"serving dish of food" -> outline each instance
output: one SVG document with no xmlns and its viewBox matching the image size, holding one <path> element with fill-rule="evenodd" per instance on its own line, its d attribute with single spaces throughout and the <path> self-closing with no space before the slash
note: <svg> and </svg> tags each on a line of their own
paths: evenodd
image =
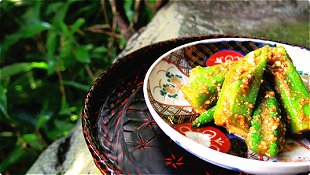
<svg viewBox="0 0 310 175">
<path fill-rule="evenodd" d="M 284 150 L 292 150 L 289 155 L 294 152 L 293 160 L 283 154 L 281 161 L 289 160 L 289 162 L 275 162 L 271 164 L 264 161 L 280 161 L 278 156 L 284 152 L 278 153 L 276 157 L 271 160 L 266 156 L 258 156 L 249 152 L 245 140 L 234 134 L 229 134 L 225 127 L 207 124 L 199 127 L 192 127 L 192 123 L 198 115 L 197 111 L 192 117 L 183 112 L 194 111 L 188 101 L 183 98 L 178 98 L 183 94 L 168 83 L 168 79 L 176 84 L 184 84 L 177 75 L 181 75 L 182 79 L 188 78 L 191 69 L 196 65 L 203 67 L 214 65 L 229 60 L 237 60 L 252 51 L 267 45 L 273 47 L 281 44 L 277 42 L 240 37 L 220 35 L 207 35 L 209 36 L 191 37 L 171 40 L 153 44 L 142 48 L 120 59 L 98 77 L 91 87 L 85 99 L 82 117 L 83 134 L 88 147 L 96 165 L 103 174 L 206 174 L 215 175 L 220 174 L 241 175 L 250 173 L 275 173 L 287 170 L 287 172 L 277 174 L 299 173 L 306 174 L 309 163 L 309 157 L 304 153 L 309 153 L 309 141 L 304 137 L 297 139 L 286 139 Z M 143 90 L 144 81 L 147 71 L 153 69 L 156 64 L 169 53 L 175 57 L 170 59 L 179 61 L 168 61 L 174 66 L 168 65 L 169 70 L 161 66 L 161 70 L 158 75 L 165 77 L 161 83 L 166 85 L 164 89 L 155 88 L 163 93 L 167 101 L 160 101 L 163 96 L 159 95 L 160 98 L 148 103 L 144 97 Z M 301 47 L 284 44 L 289 56 L 294 60 L 294 64 L 304 83 L 309 81 L 309 67 L 307 63 L 309 51 Z M 161 107 L 163 111 L 169 112 L 166 119 L 156 117 L 157 110 L 152 110 L 153 106 L 147 106 L 147 103 Z M 182 109 L 178 114 L 179 105 L 169 105 L 177 102 L 182 104 Z M 193 58 L 189 67 L 184 57 Z M 185 149 L 182 144 L 189 144 L 192 150 Z M 180 46 L 187 49 L 185 53 L 178 50 Z M 187 47 L 195 42 L 197 47 Z M 193 149 L 197 149 L 199 154 L 194 154 Z M 264 172 L 260 171 L 262 167 L 266 169 Z M 215 41 L 211 44 L 206 44 L 210 41 Z M 155 80 L 155 86 L 159 86 Z M 180 67 L 187 67 L 186 70 Z M 211 160 L 206 160 L 205 156 Z M 245 170 L 244 166 L 249 166 Z"/>
<path fill-rule="evenodd" d="M 310 100 L 309 89 L 310 83 L 309 79 L 310 71 L 310 50 L 301 47 L 264 40 L 244 38 L 218 38 L 198 41 L 186 44 L 173 49 L 159 57 L 152 65 L 148 71 L 144 80 L 143 90 L 146 103 L 151 114 L 158 125 L 173 141 L 192 154 L 208 162 L 228 169 L 255 174 L 289 174 L 300 173 L 309 171 L 310 147 L 308 136 L 310 129 Z M 242 149 L 234 147 L 236 140 L 243 145 Z"/>
</svg>

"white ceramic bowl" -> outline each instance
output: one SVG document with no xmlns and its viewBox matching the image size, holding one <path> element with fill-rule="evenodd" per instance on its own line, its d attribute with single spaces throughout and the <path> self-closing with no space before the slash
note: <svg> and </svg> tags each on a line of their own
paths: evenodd
<svg viewBox="0 0 310 175">
<path fill-rule="evenodd" d="M 246 152 L 247 157 L 241 157 L 227 153 L 220 152 L 215 150 L 216 148 L 211 149 L 212 143 L 208 140 L 201 141 L 201 133 L 198 134 L 189 128 L 191 134 L 186 135 L 175 129 L 180 125 L 193 119 L 196 114 L 193 112 L 191 107 L 183 97 L 179 89 L 182 84 L 186 83 L 189 72 L 192 68 L 198 65 L 203 66 L 221 62 L 226 59 L 235 59 L 257 48 L 267 45 L 276 46 L 280 45 L 284 46 L 292 59 L 295 66 L 301 75 L 309 91 L 310 67 L 310 51 L 301 47 L 289 45 L 271 41 L 246 38 L 219 38 L 215 39 L 208 39 L 190 43 L 180 46 L 166 53 L 156 60 L 149 69 L 144 80 L 143 90 L 146 103 L 152 116 L 162 130 L 175 142 L 189 152 L 198 157 L 210 163 L 232 170 L 254 174 L 295 174 L 310 171 L 310 147 L 309 140 L 305 138 L 299 140 L 289 139 L 285 147 L 287 149 L 277 157 L 272 159 L 265 157 L 259 157 L 250 152 Z M 203 138 L 212 140 L 213 136 L 208 134 Z M 221 140 L 220 145 L 226 145 Z M 294 148 L 290 147 L 294 144 Z"/>
</svg>

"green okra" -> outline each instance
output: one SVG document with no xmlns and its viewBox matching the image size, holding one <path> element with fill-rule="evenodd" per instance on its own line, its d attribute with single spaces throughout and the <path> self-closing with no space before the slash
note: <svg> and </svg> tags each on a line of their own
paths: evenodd
<svg viewBox="0 0 310 175">
<path fill-rule="evenodd" d="M 271 75 L 274 86 L 276 91 L 279 95 L 286 112 L 289 124 L 290 132 L 293 134 L 300 134 L 307 131 L 310 131 L 310 96 L 309 92 L 306 87 L 292 62 L 287 53 L 284 47 L 280 46 L 272 49 L 267 62 L 268 71 Z"/>
<path fill-rule="evenodd" d="M 212 107 L 203 113 L 198 116 L 200 117 L 198 117 L 192 122 L 192 126 L 195 127 L 200 127 L 204 125 L 213 121 L 214 120 L 213 116 L 214 114 L 215 106 Z"/>
<path fill-rule="evenodd" d="M 244 138 L 245 138 L 249 130 L 250 125 L 252 117 L 251 117 L 257 96 L 262 79 L 263 74 L 266 66 L 267 60 L 267 54 L 270 48 L 269 46 L 264 46 L 264 47 L 251 52 L 245 56 L 245 57 L 238 61 L 238 63 L 228 71 L 225 78 L 214 113 L 214 120 L 216 125 L 221 126 L 225 126 L 228 131 L 233 134 L 236 134 Z"/>
<path fill-rule="evenodd" d="M 190 73 L 188 81 L 186 85 L 182 86 L 181 90 L 183 94 L 185 99 L 189 102 L 195 111 L 200 114 L 204 113 L 207 110 L 215 104 L 218 98 L 218 93 L 221 87 L 225 77 L 225 75 L 230 68 L 236 64 L 236 62 L 229 61 L 224 63 L 209 67 L 204 67 L 198 66 L 192 69 Z"/>
<path fill-rule="evenodd" d="M 258 104 L 257 107 L 254 111 L 250 129 L 246 139 L 246 142 L 248 149 L 261 156 L 265 156 L 274 157 L 276 156 L 278 152 L 282 151 L 285 141 L 285 137 L 284 139 L 286 129 L 285 125 L 282 121 L 279 111 L 279 109 L 275 95 L 274 91 L 267 87 L 265 92 L 259 93 L 263 95 L 257 101 Z"/>
</svg>

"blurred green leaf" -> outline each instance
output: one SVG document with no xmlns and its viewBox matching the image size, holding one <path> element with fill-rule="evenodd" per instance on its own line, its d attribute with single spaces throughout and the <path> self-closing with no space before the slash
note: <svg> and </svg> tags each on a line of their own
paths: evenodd
<svg viewBox="0 0 310 175">
<path fill-rule="evenodd" d="M 86 46 L 81 46 L 78 48 L 77 49 L 75 53 L 75 56 L 78 61 L 82 63 L 89 63 L 91 62 L 90 59 L 89 53 Z"/>
<path fill-rule="evenodd" d="M 1 84 L 0 89 L 0 109 L 5 118 L 9 120 L 12 120 L 9 115 L 7 109 L 7 87 L 9 82 L 9 78 L 1 78 L 0 80 Z M 0 75 L 1 77 L 1 73 Z"/>
<path fill-rule="evenodd" d="M 49 68 L 48 67 L 47 63 L 45 62 L 31 62 L 31 64 L 32 68 L 45 69 Z"/>
<path fill-rule="evenodd" d="M 23 18 L 24 18 L 27 24 L 33 23 L 33 21 L 39 21 L 40 19 L 40 13 L 42 2 L 43 1 L 35 1 L 29 4 L 31 4 L 31 5 L 27 11 L 23 14 Z M 30 3 L 26 1 L 25 3 L 27 4 Z"/>
<path fill-rule="evenodd" d="M 61 108 L 59 112 L 59 115 L 71 115 L 71 113 L 68 102 L 67 101 L 64 97 L 62 97 L 61 102 Z"/>
<path fill-rule="evenodd" d="M 144 13 L 147 15 L 143 16 L 147 18 L 146 20 L 150 20 L 154 14 L 153 10 L 149 8 L 145 8 L 144 11 Z"/>
<path fill-rule="evenodd" d="M 37 81 L 34 79 L 34 75 L 32 71 L 27 72 L 25 74 L 27 75 L 29 84 L 31 89 L 37 89 L 41 81 Z"/>
<path fill-rule="evenodd" d="M 148 3 L 156 4 L 157 0 L 148 0 Z"/>
<path fill-rule="evenodd" d="M 55 54 L 58 44 L 58 39 L 56 31 L 50 30 L 47 35 L 47 44 L 46 42 L 47 50 L 47 55 L 48 69 L 48 74 L 49 76 L 55 73 L 56 67 L 55 60 L 56 58 Z"/>
<path fill-rule="evenodd" d="M 46 100 L 42 100 L 42 104 L 43 103 L 40 111 L 36 117 L 35 117 L 37 120 L 35 127 L 36 130 L 38 130 L 45 124 L 53 117 L 54 112 L 51 108 L 51 105 L 49 105 L 50 102 Z"/>
<path fill-rule="evenodd" d="M 55 123 L 56 127 L 62 135 L 66 135 L 68 132 L 69 131 L 73 128 L 74 125 L 71 123 L 64 121 L 60 120 L 56 120 Z"/>
<path fill-rule="evenodd" d="M 126 42 L 127 42 L 125 38 L 123 36 L 120 41 L 120 47 L 123 48 L 126 46 Z"/>
<path fill-rule="evenodd" d="M 22 33 L 18 32 L 15 33 L 15 34 L 7 36 L 1 44 L 0 47 L 1 58 L 0 59 L 5 59 L 3 58 L 1 57 L 4 56 L 5 56 L 7 51 L 12 45 L 18 41 L 23 37 Z"/>
<path fill-rule="evenodd" d="M 57 14 L 56 12 L 53 20 L 53 22 L 65 21 L 64 20 L 66 15 L 69 7 L 73 1 L 67 1 L 61 6 L 62 7 L 57 9 Z"/>
<path fill-rule="evenodd" d="M 71 37 L 62 37 L 61 40 L 62 40 L 61 44 L 61 48 L 59 56 L 57 58 L 57 63 L 61 66 L 61 70 L 63 71 L 65 70 L 69 67 L 73 65 L 73 63 L 77 60 L 73 59 L 75 52 L 74 54 L 73 47 L 74 49 L 74 44 Z M 68 36 L 68 33 L 67 34 Z"/>
<path fill-rule="evenodd" d="M 0 136 L 3 137 L 11 137 L 15 135 L 13 134 L 15 133 L 11 132 L 4 131 L 0 133 Z"/>
<path fill-rule="evenodd" d="M 73 124 L 71 123 L 69 123 L 65 121 L 60 120 L 56 120 L 55 123 L 55 124 L 57 128 L 62 130 L 63 131 L 69 131 L 73 126 Z"/>
<path fill-rule="evenodd" d="M 43 150 L 44 146 L 43 148 L 44 145 L 41 140 L 36 134 L 32 133 L 28 134 L 25 134 L 22 136 L 25 141 L 35 150 L 39 150 L 37 151 Z"/>
<path fill-rule="evenodd" d="M 126 1 L 124 1 L 124 6 L 125 12 L 129 20 L 130 21 L 132 22 L 134 18 L 134 9 L 133 11 L 134 3 L 136 2 L 137 4 L 137 1 L 130 1 L 128 0 Z"/>
<path fill-rule="evenodd" d="M 104 46 L 99 46 L 101 47 L 97 47 L 93 49 L 93 52 L 100 53 L 106 53 L 108 49 Z"/>
<path fill-rule="evenodd" d="M 47 120 L 51 118 L 51 113 L 49 114 L 44 114 L 40 115 L 40 116 L 36 123 L 35 127 L 37 130 L 40 129 L 43 124 L 47 122 Z"/>
<path fill-rule="evenodd" d="M 71 32 L 72 34 L 76 32 L 85 22 L 85 19 L 83 18 L 79 18 L 79 19 L 75 21 L 76 22 L 72 25 L 71 30 Z"/>
<path fill-rule="evenodd" d="M 55 13 L 57 13 L 59 10 L 60 9 L 63 7 L 64 3 L 62 2 L 57 2 L 50 4 L 47 8 L 47 9 L 45 13 L 47 15 L 49 15 L 54 12 Z"/>
<path fill-rule="evenodd" d="M 60 24 L 59 25 L 61 29 L 61 31 L 62 31 L 64 36 L 67 37 L 71 37 L 71 33 L 70 33 L 67 25 L 62 21 L 58 23 Z"/>
<path fill-rule="evenodd" d="M 17 162 L 17 161 L 23 159 L 21 158 L 27 155 L 25 151 L 21 149 L 22 148 L 18 146 L 20 145 L 16 145 L 15 147 L 0 164 L 0 172 L 5 172 L 6 169 L 11 165 Z"/>
<path fill-rule="evenodd" d="M 79 116 L 77 115 L 71 115 L 70 118 L 71 122 L 72 120 L 73 122 L 78 120 Z"/>
<path fill-rule="evenodd" d="M 49 59 L 48 62 L 48 74 L 49 76 L 55 73 L 56 69 L 56 67 L 55 60 L 51 59 Z"/>
<path fill-rule="evenodd" d="M 92 59 L 93 58 L 101 59 L 107 54 L 108 50 L 105 46 L 100 46 L 102 47 L 97 47 L 92 50 L 90 54 Z"/>
<path fill-rule="evenodd" d="M 49 68 L 48 67 L 48 65 L 44 62 L 32 62 L 30 63 L 15 63 L 4 67 L 0 69 L 0 73 L 1 79 L 5 78 L 21 73 L 29 71 L 34 68 L 45 69 Z"/>
<path fill-rule="evenodd" d="M 32 142 L 37 140 L 37 136 L 34 134 L 24 134 L 23 137 L 24 140 L 28 142 Z"/>
<path fill-rule="evenodd" d="M 14 34 L 7 36 L 3 42 L 0 47 L 0 52 L 5 56 L 8 49 L 14 44 L 23 38 L 28 38 L 32 37 L 37 34 L 43 31 L 50 29 L 50 24 L 45 22 L 42 22 L 35 24 L 27 26 L 26 26 L 22 28 Z M 2 57 L 1 59 L 3 59 Z"/>
<path fill-rule="evenodd" d="M 48 137 L 49 138 L 53 140 L 58 139 L 60 137 L 65 136 L 68 132 L 68 130 L 64 130 L 69 128 L 69 130 L 73 128 L 73 123 L 71 127 L 65 128 L 61 128 L 61 126 L 63 125 L 59 124 L 58 124 L 55 130 L 54 128 L 53 130 L 51 129 L 47 130 L 50 132 L 46 132 L 46 134 Z M 58 128 L 59 126 L 60 128 Z"/>
<path fill-rule="evenodd" d="M 43 31 L 50 29 L 51 25 L 49 23 L 40 21 L 41 22 L 34 23 L 36 24 L 31 24 L 22 28 L 19 32 L 22 33 L 23 37 L 26 38 L 32 37 L 37 34 Z"/>
<path fill-rule="evenodd" d="M 57 34 L 53 31 L 49 31 L 48 33 L 47 44 L 46 43 L 47 49 L 47 53 L 49 57 L 55 57 L 54 56 L 57 46 L 57 42 L 58 42 L 57 38 Z M 50 59 L 52 58 L 48 58 Z"/>
<path fill-rule="evenodd" d="M 64 85 L 72 86 L 73 87 L 87 92 L 89 90 L 90 86 L 89 85 L 85 85 L 74 81 L 64 81 Z"/>
</svg>

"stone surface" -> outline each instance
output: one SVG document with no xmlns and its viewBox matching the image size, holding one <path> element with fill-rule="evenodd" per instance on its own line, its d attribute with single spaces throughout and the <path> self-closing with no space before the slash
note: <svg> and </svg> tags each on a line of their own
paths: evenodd
<svg viewBox="0 0 310 175">
<path fill-rule="evenodd" d="M 129 53 L 142 47 L 154 43 L 165 40 L 182 37 L 215 34 L 224 34 L 248 36 L 261 37 L 295 43 L 310 47 L 309 42 L 309 1 L 286 1 L 278 0 L 276 1 L 175 1 L 171 1 L 158 12 L 150 23 L 140 31 L 134 34 L 128 42 L 127 47 L 119 54 L 118 59 Z M 52 144 L 42 153 L 38 159 L 28 171 L 28 174 L 100 174 L 100 172 L 95 165 L 85 142 L 82 132 L 81 121 L 79 121 L 70 133 L 65 137 L 59 139 Z"/>
<path fill-rule="evenodd" d="M 59 139 L 50 145 L 39 157 L 32 167 L 28 170 L 27 174 L 88 174 L 100 174 L 100 171 L 96 167 L 93 162 L 91 155 L 88 149 L 82 133 L 81 120 L 79 120 L 76 125 L 68 135 L 68 136 Z"/>
<path fill-rule="evenodd" d="M 127 53 L 131 52 L 149 44 L 171 39 L 183 37 L 204 35 L 221 34 L 259 37 L 295 43 L 304 45 L 310 48 L 309 37 L 309 14 L 310 6 L 308 1 L 286 1 L 282 0 L 268 1 L 216 1 L 175 1 L 171 2 L 158 12 L 152 21 L 145 27 L 141 33 L 136 33 L 129 41 L 127 46 L 118 58 L 122 57 Z M 296 31 L 302 32 L 305 37 L 301 39 L 291 38 L 291 35 L 300 37 L 301 33 L 297 34 L 291 34 L 287 32 L 292 28 L 296 28 Z M 282 30 L 277 31 L 273 30 L 278 28 Z M 300 24 L 305 27 L 300 29 Z"/>
</svg>

